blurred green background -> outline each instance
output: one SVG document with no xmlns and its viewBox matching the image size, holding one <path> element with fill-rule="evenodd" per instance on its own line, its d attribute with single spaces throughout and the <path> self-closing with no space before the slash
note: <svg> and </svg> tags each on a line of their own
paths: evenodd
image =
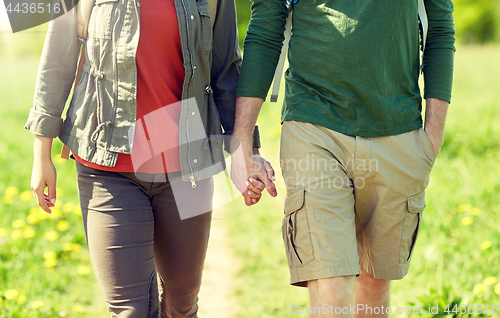
<svg viewBox="0 0 500 318">
<path fill-rule="evenodd" d="M 500 307 L 500 219 L 500 106 L 500 81 L 500 0 L 455 0 L 457 39 L 456 67 L 453 96 L 446 127 L 444 144 L 431 176 L 421 234 L 415 252 L 410 273 L 404 280 L 393 283 L 392 308 L 413 306 L 426 308 L 439 304 L 441 312 L 436 316 L 462 317 L 477 316 L 477 308 L 464 310 L 459 306 L 449 315 L 443 312 L 447 304 L 481 304 L 484 316 L 496 317 L 494 309 Z M 53 154 L 58 173 L 58 202 L 53 214 L 49 216 L 36 207 L 29 188 L 31 169 L 33 136 L 23 129 L 32 101 L 37 67 L 47 25 L 11 35 L 4 15 L 0 15 L 0 113 L 2 133 L 0 137 L 0 302 L 0 318 L 15 317 L 108 317 L 92 271 L 79 214 L 74 163 L 59 159 L 60 142 L 55 143 Z M 278 174 L 279 197 L 274 199 L 266 195 L 257 206 L 246 208 L 240 199 L 225 207 L 230 243 L 239 267 L 233 290 L 238 308 L 235 317 L 290 317 L 290 305 L 307 306 L 307 290 L 288 286 L 288 273 L 281 235 L 282 206 L 285 193 L 279 174 L 280 99 L 278 104 L 265 103 L 259 121 L 263 144 L 262 153 L 273 165 Z M 250 15 L 250 0 L 237 0 L 240 44 L 243 40 Z M 433 315 L 413 314 L 412 317 L 425 317 Z"/>
</svg>

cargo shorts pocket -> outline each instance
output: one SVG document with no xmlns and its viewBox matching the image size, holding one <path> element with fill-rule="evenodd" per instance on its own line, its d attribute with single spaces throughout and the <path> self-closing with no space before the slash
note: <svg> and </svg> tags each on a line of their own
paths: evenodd
<svg viewBox="0 0 500 318">
<path fill-rule="evenodd" d="M 290 268 L 294 268 L 303 266 L 309 263 L 315 259 L 310 232 L 309 221 L 307 211 L 304 205 L 305 195 L 305 191 L 304 187 L 289 187 L 287 190 L 287 195 L 285 200 L 284 213 L 285 214 L 282 225 L 282 233 L 287 256 L 288 263 Z"/>
<path fill-rule="evenodd" d="M 431 141 L 429 137 L 423 128 L 420 128 L 418 132 L 423 143 L 423 148 L 426 156 L 430 161 L 432 165 L 433 165 L 436 159 L 436 156 L 434 148 Z"/>
<path fill-rule="evenodd" d="M 404 264 L 408 263 L 412 255 L 412 254 L 420 228 L 422 217 L 422 213 L 426 205 L 425 202 L 425 190 L 419 193 L 414 195 L 407 198 L 407 206 L 404 217 L 401 237 L 400 256 L 399 263 Z"/>
</svg>

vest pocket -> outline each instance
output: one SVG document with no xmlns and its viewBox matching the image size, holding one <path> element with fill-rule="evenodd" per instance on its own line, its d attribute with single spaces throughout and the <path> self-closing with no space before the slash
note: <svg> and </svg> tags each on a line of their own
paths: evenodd
<svg viewBox="0 0 500 318">
<path fill-rule="evenodd" d="M 91 37 L 103 39 L 111 39 L 112 26 L 116 15 L 116 7 L 119 0 L 97 0 L 91 14 L 88 33 Z"/>
<path fill-rule="evenodd" d="M 213 34 L 212 33 L 212 25 L 210 11 L 208 1 L 204 0 L 195 2 L 197 6 L 200 19 L 201 29 L 200 31 L 202 50 L 203 53 L 208 53 L 212 51 Z"/>
</svg>

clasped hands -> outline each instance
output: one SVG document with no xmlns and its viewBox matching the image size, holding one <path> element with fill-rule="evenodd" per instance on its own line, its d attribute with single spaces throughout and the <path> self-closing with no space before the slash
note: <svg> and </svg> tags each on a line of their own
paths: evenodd
<svg viewBox="0 0 500 318">
<path fill-rule="evenodd" d="M 270 163 L 259 155 L 257 147 L 253 149 L 253 154 L 249 156 L 245 156 L 241 150 L 233 154 L 231 164 L 231 178 L 236 187 L 242 193 L 246 205 L 249 206 L 253 205 L 259 202 L 265 188 L 271 196 L 276 197 L 277 193 L 276 188 L 273 181 L 275 181 L 275 173 Z"/>
</svg>

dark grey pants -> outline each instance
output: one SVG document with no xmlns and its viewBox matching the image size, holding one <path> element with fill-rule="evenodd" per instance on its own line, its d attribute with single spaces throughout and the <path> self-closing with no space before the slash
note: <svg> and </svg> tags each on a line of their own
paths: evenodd
<svg viewBox="0 0 500 318">
<path fill-rule="evenodd" d="M 112 317 L 143 318 L 172 317 L 197 317 L 197 295 L 199 291 L 203 266 L 208 242 L 211 218 L 210 212 L 181 221 L 171 187 L 185 188 L 188 195 L 192 184 L 176 178 L 169 182 L 165 174 L 145 175 L 101 171 L 77 163 L 79 193 L 85 231 L 91 259 L 98 282 Z M 190 198 L 202 209 L 211 210 L 213 190 L 213 182 L 211 178 L 197 182 L 196 196 Z"/>
</svg>

